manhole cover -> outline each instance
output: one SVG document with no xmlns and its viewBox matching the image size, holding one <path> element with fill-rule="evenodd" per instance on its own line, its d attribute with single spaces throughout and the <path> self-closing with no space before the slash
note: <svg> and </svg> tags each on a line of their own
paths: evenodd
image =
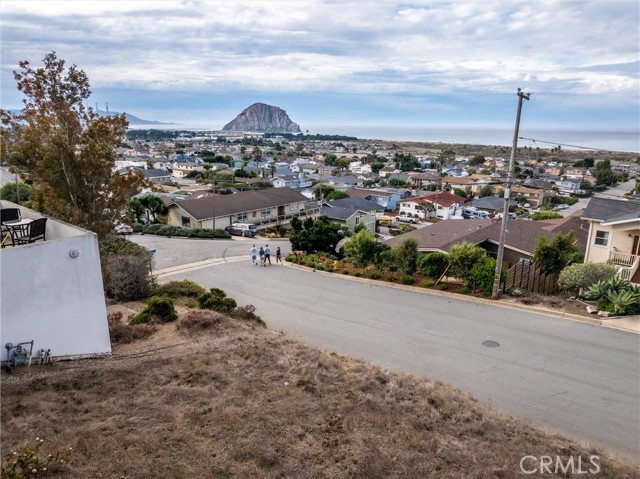
<svg viewBox="0 0 640 479">
<path fill-rule="evenodd" d="M 482 345 L 492 348 L 499 347 L 499 343 L 496 341 L 491 340 L 487 340 L 482 342 Z"/>
</svg>

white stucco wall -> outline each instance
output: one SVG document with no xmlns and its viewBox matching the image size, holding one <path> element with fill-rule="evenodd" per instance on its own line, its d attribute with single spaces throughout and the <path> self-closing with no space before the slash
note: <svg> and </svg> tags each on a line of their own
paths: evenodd
<svg viewBox="0 0 640 479">
<path fill-rule="evenodd" d="M 94 234 L 65 225 L 60 227 L 76 229 L 78 236 L 41 241 L 28 245 L 4 248 L 0 252 L 0 328 L 1 359 L 6 360 L 7 351 L 3 346 L 8 342 L 16 343 L 34 340 L 34 354 L 41 348 L 50 349 L 53 357 L 78 357 L 110 354 L 111 350 L 97 241 Z M 81 252 L 77 258 L 72 258 L 69 253 L 73 248 Z M 47 234 L 56 227 L 50 220 L 47 224 Z"/>
</svg>

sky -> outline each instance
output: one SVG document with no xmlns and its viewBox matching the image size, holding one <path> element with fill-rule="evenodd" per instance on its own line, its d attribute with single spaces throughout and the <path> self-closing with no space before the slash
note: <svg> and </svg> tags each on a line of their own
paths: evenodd
<svg viewBox="0 0 640 479">
<path fill-rule="evenodd" d="M 93 92 L 89 103 L 146 119 L 219 129 L 255 101 L 282 107 L 303 130 L 319 125 L 376 125 L 385 127 L 514 128 L 519 88 L 532 95 L 523 106 L 521 128 L 621 131 L 638 132 L 640 120 L 640 7 L 637 0 L 540 0 L 414 1 L 253 1 L 165 0 L 57 1 L 1 0 L 1 108 L 20 108 L 22 98 L 12 74 L 22 59 L 38 66 L 48 51 L 87 72 Z"/>
</svg>

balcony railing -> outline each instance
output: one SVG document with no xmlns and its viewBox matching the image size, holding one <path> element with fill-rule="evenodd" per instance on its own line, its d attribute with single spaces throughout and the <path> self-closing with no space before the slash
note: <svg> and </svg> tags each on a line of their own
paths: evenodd
<svg viewBox="0 0 640 479">
<path fill-rule="evenodd" d="M 609 258 L 614 264 L 625 267 L 631 267 L 638 261 L 639 255 L 635 255 L 626 253 L 616 252 L 611 252 Z"/>
</svg>

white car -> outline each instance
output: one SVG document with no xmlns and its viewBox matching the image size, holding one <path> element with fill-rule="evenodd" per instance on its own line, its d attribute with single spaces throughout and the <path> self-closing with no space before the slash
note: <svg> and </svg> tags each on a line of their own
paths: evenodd
<svg viewBox="0 0 640 479">
<path fill-rule="evenodd" d="M 418 222 L 418 220 L 412 217 L 406 216 L 397 216 L 395 221 L 409 223 L 413 224 L 417 224 Z"/>
<path fill-rule="evenodd" d="M 121 235 L 129 235 L 133 233 L 133 228 L 127 224 L 121 223 L 117 225 L 116 224 L 115 230 L 116 234 Z"/>
</svg>

